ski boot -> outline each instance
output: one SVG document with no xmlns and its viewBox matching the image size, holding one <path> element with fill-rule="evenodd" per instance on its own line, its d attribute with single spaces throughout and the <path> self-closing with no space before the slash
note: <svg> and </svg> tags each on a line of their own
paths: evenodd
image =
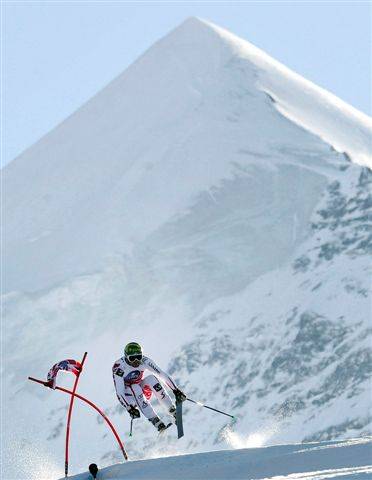
<svg viewBox="0 0 372 480">
<path fill-rule="evenodd" d="M 159 417 L 155 416 L 155 417 L 149 419 L 149 420 L 159 432 L 165 429 L 165 424 L 161 421 Z"/>
<path fill-rule="evenodd" d="M 167 425 L 164 424 L 164 422 L 160 420 L 160 418 L 156 416 L 149 420 L 154 426 L 158 431 L 160 433 L 167 429 L 168 427 L 172 425 L 171 423 Z"/>
<path fill-rule="evenodd" d="M 158 432 L 161 433 L 163 432 L 171 426 L 172 426 L 172 425 L 171 421 L 170 423 L 166 425 L 162 422 L 158 425 Z"/>
</svg>

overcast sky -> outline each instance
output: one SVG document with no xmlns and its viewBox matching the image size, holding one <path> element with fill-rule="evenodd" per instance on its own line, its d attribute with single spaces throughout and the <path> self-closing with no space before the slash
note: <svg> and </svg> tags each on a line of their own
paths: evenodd
<svg viewBox="0 0 372 480">
<path fill-rule="evenodd" d="M 367 2 L 306 2 L 302 1 L 288 2 L 275 1 L 269 2 L 189 2 L 59 1 L 28 2 L 2 1 L 2 141 L 2 163 L 6 164 L 74 111 L 121 72 L 155 41 L 190 16 L 198 16 L 222 26 L 259 47 L 292 69 L 366 113 L 371 114 L 371 4 Z"/>
</svg>

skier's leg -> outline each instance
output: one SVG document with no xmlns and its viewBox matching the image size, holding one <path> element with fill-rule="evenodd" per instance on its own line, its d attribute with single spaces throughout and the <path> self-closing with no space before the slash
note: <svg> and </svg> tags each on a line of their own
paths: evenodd
<svg viewBox="0 0 372 480">
<path fill-rule="evenodd" d="M 172 401 L 167 392 L 159 380 L 155 376 L 151 374 L 144 378 L 141 383 L 141 386 L 148 385 L 154 393 L 160 403 L 166 410 L 166 411 L 172 413 L 170 414 L 174 416 L 175 408 Z"/>
<path fill-rule="evenodd" d="M 135 402 L 135 404 L 147 419 L 152 418 L 157 415 L 156 414 L 151 405 L 146 399 L 142 390 L 141 386 L 138 384 L 131 384 L 133 385 L 128 385 L 129 390 Z"/>
<path fill-rule="evenodd" d="M 140 384 L 133 384 L 128 386 L 132 394 L 132 395 L 136 402 L 136 404 L 145 417 L 157 428 L 160 430 L 165 426 L 158 416 L 154 410 L 152 406 L 146 399 L 143 392 Z"/>
<path fill-rule="evenodd" d="M 123 390 L 121 394 L 117 392 L 117 397 L 122 406 L 128 411 L 131 406 L 136 407 L 137 409 L 138 406 L 136 401 L 128 385 L 125 385 Z"/>
</svg>

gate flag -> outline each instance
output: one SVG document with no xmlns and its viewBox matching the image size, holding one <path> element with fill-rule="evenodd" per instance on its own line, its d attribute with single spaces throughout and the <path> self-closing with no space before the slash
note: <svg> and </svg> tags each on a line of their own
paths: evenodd
<svg viewBox="0 0 372 480">
<path fill-rule="evenodd" d="M 49 371 L 47 377 L 47 382 L 46 386 L 51 387 L 49 388 L 55 389 L 56 385 L 56 380 L 58 372 L 61 370 L 70 372 L 78 376 L 82 369 L 81 363 L 75 360 L 71 359 L 66 359 L 68 360 L 63 360 L 55 364 Z"/>
</svg>

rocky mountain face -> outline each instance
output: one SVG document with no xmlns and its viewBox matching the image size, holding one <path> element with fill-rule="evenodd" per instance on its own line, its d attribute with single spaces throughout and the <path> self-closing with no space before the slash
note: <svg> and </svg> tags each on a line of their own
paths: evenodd
<svg viewBox="0 0 372 480">
<path fill-rule="evenodd" d="M 329 183 L 312 217 L 310 238 L 298 249 L 292 262 L 273 274 L 269 274 L 266 281 L 261 278 L 230 300 L 209 308 L 197 321 L 198 334 L 182 350 L 172 365 L 172 371 L 181 378 L 190 378 L 188 385 L 198 385 L 197 377 L 204 368 L 213 371 L 207 390 L 213 399 L 219 394 L 232 411 L 239 411 L 248 430 L 250 423 L 245 412 L 253 412 L 264 424 L 269 420 L 280 429 L 276 437 L 287 436 L 288 426 L 304 441 L 326 440 L 347 435 L 369 434 L 371 426 L 371 413 L 367 407 L 370 397 L 371 360 L 370 339 L 370 306 L 369 302 L 371 235 L 370 225 L 371 215 L 371 171 L 367 169 L 355 170 L 343 178 Z M 198 387 L 194 395 L 203 395 Z M 283 302 L 289 296 L 291 300 Z"/>
<path fill-rule="evenodd" d="M 105 409 L 125 440 L 132 459 L 221 448 L 258 446 L 277 442 L 339 439 L 371 434 L 371 313 L 370 292 L 371 214 L 370 120 L 324 91 L 297 76 L 248 43 L 210 24 L 192 18 L 159 42 L 123 74 L 65 122 L 4 169 L 6 248 L 4 311 L 6 320 L 4 335 L 5 434 L 9 447 L 6 458 L 8 478 L 23 478 L 22 465 L 41 463 L 38 478 L 56 468 L 63 446 L 67 399 L 55 392 L 46 391 L 25 381 L 27 375 L 44 376 L 52 364 L 64 358 L 79 358 L 86 349 L 89 353 L 79 390 Z M 128 439 L 129 418 L 115 398 L 110 369 L 127 341 L 140 341 L 150 357 L 169 371 L 190 397 L 234 414 L 238 421 L 231 426 L 225 417 L 187 402 L 185 406 L 185 437 L 177 442 L 172 434 L 159 439 L 148 421 L 135 421 L 135 437 Z M 121 459 L 101 420 L 79 405 L 74 413 L 72 463 L 81 469 L 92 458 L 103 463 Z M 59 381 L 67 385 L 71 379 L 66 376 Z"/>
</svg>

